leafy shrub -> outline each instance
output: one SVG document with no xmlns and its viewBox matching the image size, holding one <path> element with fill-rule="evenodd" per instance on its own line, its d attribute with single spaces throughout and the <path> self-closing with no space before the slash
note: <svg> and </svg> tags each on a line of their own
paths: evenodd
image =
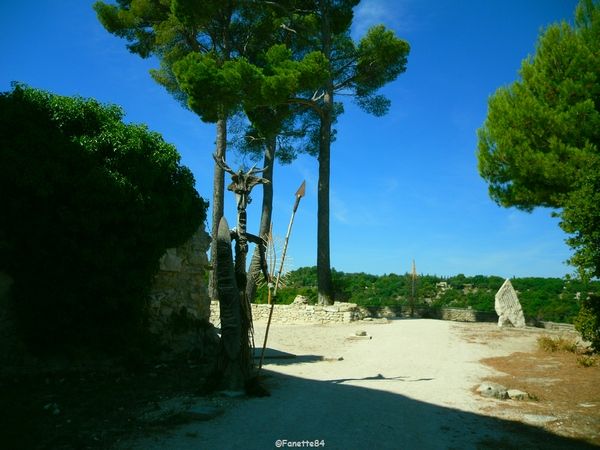
<svg viewBox="0 0 600 450">
<path fill-rule="evenodd" d="M 592 367 L 596 365 L 598 361 L 596 357 L 592 355 L 582 355 L 577 358 L 577 362 L 580 366 L 585 367 Z"/>
<path fill-rule="evenodd" d="M 94 100 L 64 97 L 16 84 L 11 91 L 0 95 L 0 254 L 0 270 L 9 273 L 15 279 L 11 294 L 21 332 L 31 345 L 39 350 L 57 349 L 73 342 L 111 347 L 143 330 L 146 294 L 164 249 L 182 244 L 204 221 L 206 205 L 194 189 L 194 180 L 190 171 L 179 164 L 180 158 L 175 148 L 142 125 L 123 124 L 123 111 L 115 105 L 105 106 Z"/>
<path fill-rule="evenodd" d="M 298 294 L 307 297 L 309 304 L 315 304 L 317 299 L 317 293 L 316 288 L 293 288 L 283 287 L 278 290 L 276 297 L 273 301 L 277 304 L 291 304 Z M 264 304 L 268 303 L 268 289 L 266 285 L 261 285 L 257 290 L 253 302 L 260 304 Z"/>
<path fill-rule="evenodd" d="M 592 349 L 596 352 L 600 352 L 600 295 L 596 294 L 592 294 L 582 302 L 579 314 L 575 320 L 575 327 L 581 334 L 582 338 L 590 342 Z"/>
</svg>

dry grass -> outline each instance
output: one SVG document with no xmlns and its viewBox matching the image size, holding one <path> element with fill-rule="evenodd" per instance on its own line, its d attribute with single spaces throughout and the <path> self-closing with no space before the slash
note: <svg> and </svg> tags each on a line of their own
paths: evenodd
<svg viewBox="0 0 600 450">
<path fill-rule="evenodd" d="M 599 361 L 597 356 L 593 355 L 582 355 L 577 358 L 577 362 L 580 366 L 585 367 L 593 367 L 599 364 Z"/>
<path fill-rule="evenodd" d="M 597 355 L 592 354 L 588 348 L 580 346 L 575 339 L 563 337 L 564 336 L 554 337 L 545 335 L 539 337 L 537 341 L 539 349 L 548 352 L 563 352 L 572 353 L 578 355 L 576 361 L 579 366 L 586 367 L 593 367 L 597 365 L 599 361 Z"/>
<path fill-rule="evenodd" d="M 484 363 L 505 374 L 489 379 L 512 389 L 518 389 L 529 393 L 537 402 L 525 402 L 505 401 L 495 406 L 502 408 L 503 412 L 520 418 L 525 414 L 544 415 L 556 417 L 554 421 L 548 423 L 543 427 L 557 434 L 586 440 L 595 445 L 600 445 L 600 365 L 596 364 L 596 358 L 589 355 L 579 355 L 571 351 L 571 345 L 565 345 L 566 351 L 548 351 L 539 349 L 530 353 L 515 353 L 509 356 L 485 359 Z M 557 348 L 562 347 L 562 341 L 555 339 Z"/>
<path fill-rule="evenodd" d="M 574 339 L 568 338 L 562 336 L 556 337 L 552 337 L 547 335 L 543 335 L 537 339 L 538 347 L 543 350 L 549 352 L 555 352 L 559 351 L 573 353 L 577 353 L 581 350 L 578 347 L 577 343 Z"/>
</svg>

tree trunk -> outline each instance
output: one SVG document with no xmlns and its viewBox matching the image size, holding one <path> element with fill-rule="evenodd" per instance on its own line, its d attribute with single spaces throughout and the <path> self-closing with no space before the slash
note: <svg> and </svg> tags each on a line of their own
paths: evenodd
<svg viewBox="0 0 600 450">
<path fill-rule="evenodd" d="M 329 201 L 330 179 L 330 153 L 333 106 L 333 80 L 329 79 L 324 94 L 320 131 L 319 154 L 318 206 L 317 247 L 317 269 L 318 303 L 322 305 L 328 305 L 333 303 L 333 289 L 330 262 L 330 247 L 329 218 L 330 212 Z M 319 5 L 321 12 L 321 37 L 323 54 L 330 60 L 332 51 L 331 31 L 329 20 L 331 4 L 331 0 L 321 0 Z"/>
<path fill-rule="evenodd" d="M 262 208 L 260 224 L 258 235 L 266 239 L 268 235 L 272 219 L 273 195 L 273 172 L 275 160 L 276 142 L 276 135 L 267 140 L 263 166 L 265 170 L 263 173 L 263 177 L 271 182 L 262 184 L 263 191 Z M 247 299 L 252 302 L 256 293 L 257 285 L 257 281 L 261 279 L 262 275 L 261 270 L 259 250 L 257 246 L 255 246 L 249 269 L 249 275 L 246 287 Z"/>
<path fill-rule="evenodd" d="M 224 214 L 224 171 L 216 162 L 214 167 L 213 190 L 212 215 L 212 228 L 211 235 L 212 239 L 211 246 L 211 257 L 210 259 L 213 269 L 210 274 L 209 281 L 209 296 L 211 300 L 218 300 L 216 277 L 217 271 L 217 246 L 216 246 L 219 223 Z M 216 140 L 216 149 L 215 154 L 218 159 L 225 158 L 227 141 L 227 118 L 223 117 L 217 121 L 216 127 L 217 131 Z"/>
<path fill-rule="evenodd" d="M 328 305 L 333 303 L 333 290 L 330 263 L 330 248 L 329 217 L 330 213 L 329 200 L 330 174 L 330 155 L 331 133 L 331 109 L 325 107 L 321 123 L 320 135 L 319 162 L 318 197 L 317 258 L 317 268 L 318 302 L 321 305 Z M 329 96 L 326 93 L 325 99 L 326 103 Z"/>
</svg>

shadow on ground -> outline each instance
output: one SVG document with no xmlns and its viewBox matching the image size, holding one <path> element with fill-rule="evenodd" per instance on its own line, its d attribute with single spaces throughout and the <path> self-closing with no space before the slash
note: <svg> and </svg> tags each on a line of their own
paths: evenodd
<svg viewBox="0 0 600 450">
<path fill-rule="evenodd" d="M 128 449 L 236 449 L 243 448 L 248 450 L 277 448 L 278 440 L 281 447 L 317 448 L 317 444 L 324 443 L 326 449 L 461 449 L 598 449 L 594 445 L 549 433 L 540 428 L 426 403 L 393 393 L 343 384 L 346 380 L 316 381 L 264 371 L 262 379 L 271 392 L 271 397 L 240 400 L 221 416 L 208 422 L 189 423 L 162 436 L 146 437 L 119 448 Z M 375 373 L 370 379 L 375 380 L 383 378 Z"/>
<path fill-rule="evenodd" d="M 319 355 L 297 355 L 279 350 L 267 347 L 264 352 L 264 364 L 277 365 L 287 365 L 305 363 L 318 362 L 326 360 L 328 359 L 326 357 Z M 262 349 L 258 348 L 254 350 L 254 359 L 257 365 L 261 358 L 262 354 Z"/>
</svg>

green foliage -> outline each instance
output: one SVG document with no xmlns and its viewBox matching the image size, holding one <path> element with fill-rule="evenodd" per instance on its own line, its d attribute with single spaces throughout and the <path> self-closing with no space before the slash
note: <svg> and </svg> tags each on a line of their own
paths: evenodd
<svg viewBox="0 0 600 450">
<path fill-rule="evenodd" d="M 216 122 L 221 114 L 231 114 L 239 105 L 242 80 L 240 72 L 244 70 L 245 66 L 242 62 L 228 61 L 220 65 L 217 54 L 207 54 L 191 53 L 173 65 L 173 71 L 181 89 L 187 96 L 190 109 L 195 112 L 206 122 Z"/>
<path fill-rule="evenodd" d="M 549 26 L 539 37 L 535 55 L 524 61 L 520 71 L 521 79 L 507 87 L 500 88 L 489 100 L 488 116 L 483 126 L 478 132 L 478 161 L 480 174 L 489 184 L 490 195 L 499 205 L 530 210 L 539 205 L 563 209 L 557 214 L 562 220 L 560 225 L 570 236 L 566 242 L 576 251 L 569 262 L 575 266 L 583 280 L 600 276 L 600 15 L 600 3 L 596 0 L 580 0 L 575 16 L 575 26 L 564 23 Z M 587 309 L 581 314 L 588 319 L 595 309 Z M 562 317 L 572 313 L 566 309 L 561 312 Z"/>
<path fill-rule="evenodd" d="M 523 62 L 520 73 L 522 79 L 507 87 L 500 88 L 490 99 L 487 119 L 479 132 L 478 154 L 480 175 L 490 184 L 490 194 L 495 201 L 504 206 L 514 206 L 528 210 L 538 206 L 563 207 L 566 195 L 573 191 L 581 169 L 588 166 L 590 157 L 594 158 L 598 155 L 600 140 L 600 40 L 595 38 L 600 31 L 600 7 L 597 2 L 585 0 L 580 3 L 578 13 L 581 17 L 574 28 L 565 23 L 550 26 L 539 38 L 535 55 Z"/>
<path fill-rule="evenodd" d="M 598 361 L 597 356 L 591 355 L 580 355 L 577 359 L 577 364 L 583 367 L 592 367 L 598 364 Z"/>
<path fill-rule="evenodd" d="M 406 70 L 407 56 L 411 46 L 405 41 L 398 39 L 392 31 L 386 29 L 382 24 L 370 29 L 367 34 L 359 43 L 357 50 L 357 60 L 354 79 L 358 105 L 367 111 L 377 116 L 386 114 L 391 102 L 381 95 L 375 95 L 376 91 L 389 82 L 394 80 Z"/>
<path fill-rule="evenodd" d="M 143 328 L 146 293 L 161 256 L 167 248 L 182 244 L 203 223 L 207 204 L 196 194 L 192 173 L 180 164 L 180 158 L 175 148 L 142 125 L 127 125 L 122 122 L 123 112 L 117 106 L 104 106 L 93 100 L 58 96 L 16 84 L 13 91 L 0 95 L 0 203 L 4 207 L 0 219 L 0 269 L 15 278 L 12 294 L 22 331 L 34 347 L 57 349 L 70 343 L 102 345 L 109 349 L 118 340 L 130 337 Z"/>
<path fill-rule="evenodd" d="M 600 282 L 585 283 L 577 280 L 529 277 L 510 280 L 517 291 L 526 318 L 537 320 L 570 323 L 577 317 L 580 304 L 578 298 L 589 292 L 600 294 Z M 446 278 L 430 275 L 419 275 L 417 279 L 415 305 L 425 307 L 440 308 L 444 307 L 467 308 L 483 312 L 494 312 L 495 294 L 505 280 L 497 276 L 467 276 L 460 274 L 455 276 Z M 384 306 L 409 306 L 412 293 L 412 282 L 410 274 L 399 275 L 391 273 L 379 276 L 363 273 L 345 273 L 332 269 L 332 276 L 336 301 L 351 302 L 365 307 Z M 286 304 L 292 302 L 296 295 L 300 294 L 308 297 L 312 301 L 316 300 L 317 284 L 317 267 L 304 267 L 291 272 L 286 276 L 285 287 L 279 290 L 277 302 Z M 254 301 L 267 303 L 267 289 L 262 288 Z M 438 283 L 445 282 L 449 288 L 444 289 Z"/>
<path fill-rule="evenodd" d="M 577 183 L 578 188 L 569 197 L 560 216 L 562 220 L 560 224 L 563 229 L 571 235 L 566 242 L 576 251 L 569 262 L 578 268 L 580 277 L 586 279 L 593 277 L 600 278 L 600 156 L 584 170 L 581 173 Z"/>
<path fill-rule="evenodd" d="M 316 288 L 307 287 L 297 288 L 284 287 L 279 289 L 276 296 L 273 300 L 275 304 L 285 304 L 283 305 L 291 304 L 298 294 L 306 297 L 311 305 L 316 303 L 317 295 Z M 255 303 L 264 304 L 268 303 L 268 290 L 266 285 L 262 285 L 257 290 L 254 300 Z"/>
<path fill-rule="evenodd" d="M 600 352 L 600 293 L 595 293 L 583 300 L 581 308 L 577 317 L 574 323 L 576 328 L 581 334 L 583 338 L 592 343 L 592 349 L 596 352 Z"/>
</svg>

